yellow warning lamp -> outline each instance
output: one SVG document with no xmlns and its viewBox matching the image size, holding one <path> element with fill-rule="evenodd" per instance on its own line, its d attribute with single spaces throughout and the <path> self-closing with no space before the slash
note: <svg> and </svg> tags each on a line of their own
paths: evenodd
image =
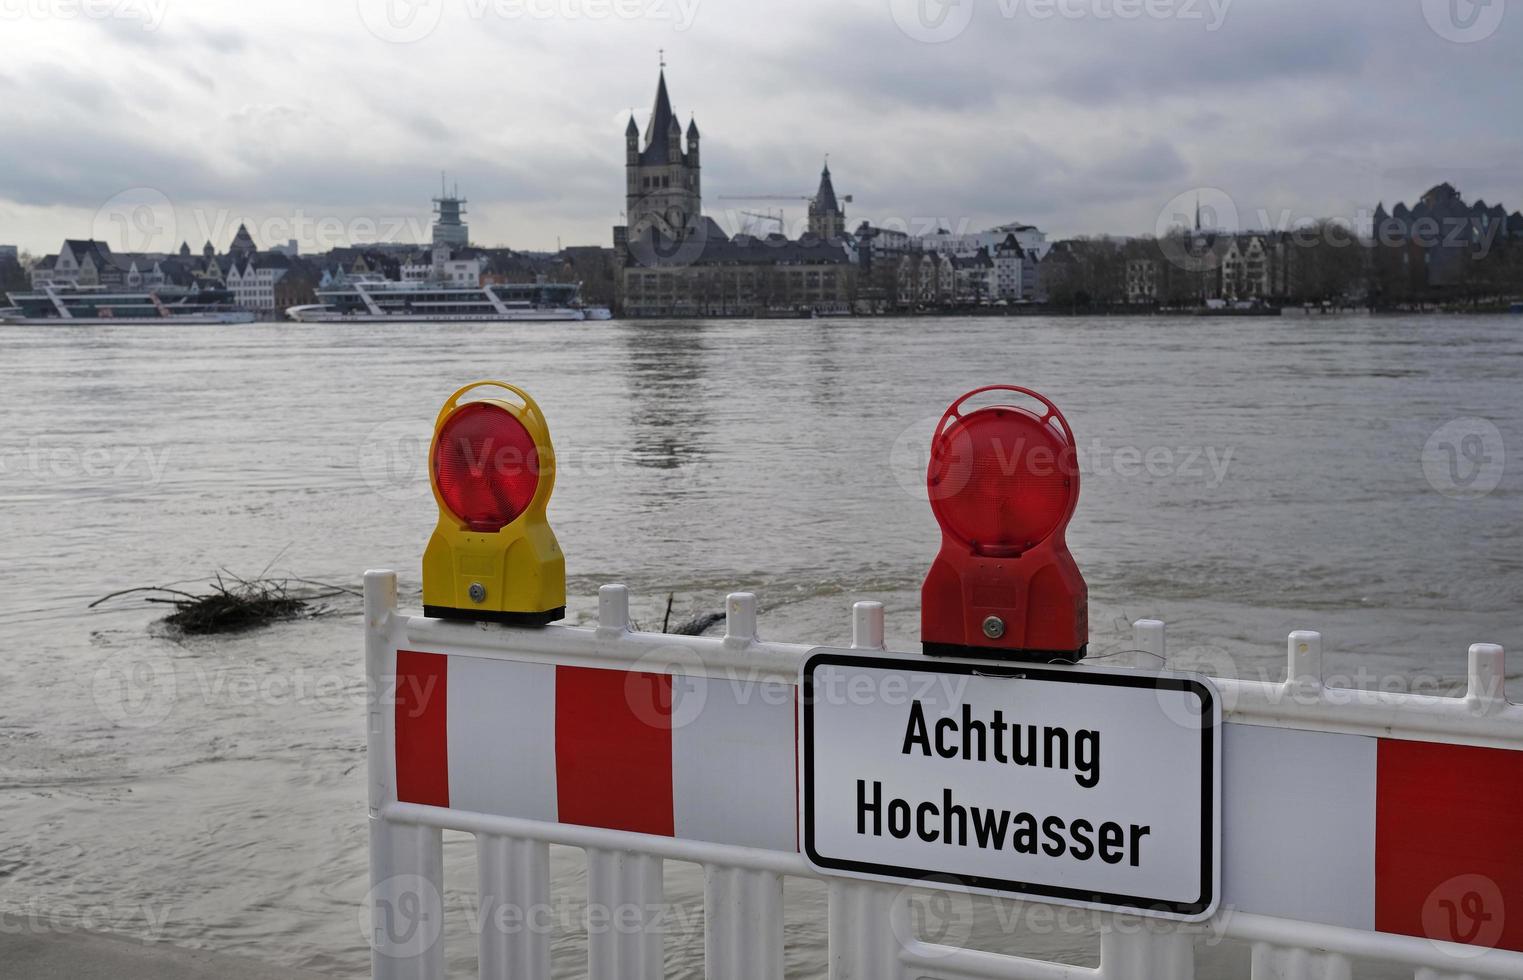
<svg viewBox="0 0 1523 980">
<path fill-rule="evenodd" d="M 548 427 L 538 404 L 521 388 L 499 381 L 482 381 L 463 387 L 451 396 L 438 415 L 429 457 L 431 483 L 441 517 L 423 557 L 423 610 L 428 617 L 542 626 L 565 617 L 565 559 L 545 514 L 554 483 L 555 459 Z M 501 396 L 462 402 L 464 395 L 483 388 L 494 388 Z"/>
</svg>

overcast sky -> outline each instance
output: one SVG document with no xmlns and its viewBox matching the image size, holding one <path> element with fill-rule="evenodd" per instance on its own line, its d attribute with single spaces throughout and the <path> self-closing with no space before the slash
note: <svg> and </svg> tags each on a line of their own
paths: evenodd
<svg viewBox="0 0 1523 980">
<path fill-rule="evenodd" d="M 0 243 L 53 252 L 63 237 L 105 237 L 115 247 L 226 246 L 241 219 L 264 247 L 294 236 L 310 246 L 424 235 L 442 169 L 468 197 L 474 241 L 525 248 L 607 243 L 623 204 L 623 129 L 631 108 L 645 125 L 663 47 L 673 104 L 684 121 L 694 113 L 703 132 L 705 209 L 734 231 L 740 209 L 784 209 L 791 226 L 803 219 L 802 200 L 742 200 L 743 196 L 811 194 L 826 152 L 853 226 L 864 218 L 920 231 L 936 225 L 973 230 L 1019 219 L 1052 235 L 1149 233 L 1192 208 L 1196 195 L 1243 227 L 1329 215 L 1354 220 L 1377 201 L 1410 200 L 1445 178 L 1469 196 L 1523 209 L 1523 2 L 1458 0 L 562 0 L 0 0 Z"/>
</svg>

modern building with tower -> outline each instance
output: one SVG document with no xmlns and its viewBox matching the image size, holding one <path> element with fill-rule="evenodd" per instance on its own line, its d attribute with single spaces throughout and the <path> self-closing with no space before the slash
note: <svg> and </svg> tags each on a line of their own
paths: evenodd
<svg viewBox="0 0 1523 980">
<path fill-rule="evenodd" d="M 432 231 L 432 241 L 434 245 L 443 245 L 452 248 L 463 248 L 469 245 L 469 233 L 468 226 L 463 220 L 466 200 L 459 195 L 458 184 L 452 192 L 442 178 L 441 183 L 441 195 L 433 199 L 435 214 L 435 221 Z"/>
</svg>

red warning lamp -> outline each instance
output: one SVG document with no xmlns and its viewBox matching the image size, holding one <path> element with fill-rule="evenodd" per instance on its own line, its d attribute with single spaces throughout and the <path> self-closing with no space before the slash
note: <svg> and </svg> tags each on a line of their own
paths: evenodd
<svg viewBox="0 0 1523 980">
<path fill-rule="evenodd" d="M 473 402 L 458 409 L 440 428 L 434 462 L 435 476 L 443 503 L 470 531 L 497 532 L 524 513 L 536 495 L 540 473 L 539 466 L 496 467 L 484 477 L 482 460 L 506 453 L 516 460 L 538 462 L 538 444 L 522 422 L 503 408 L 488 402 Z"/>
<path fill-rule="evenodd" d="M 943 533 L 942 547 L 922 587 L 922 639 L 925 654 L 935 657 L 979 657 L 1037 662 L 1078 662 L 1087 650 L 1087 587 L 1066 545 L 1065 532 L 1079 498 L 1080 482 L 1075 440 L 1065 417 L 1049 399 L 1029 389 L 1001 385 L 971 391 L 952 404 L 942 418 L 933 437 L 928 474 L 928 496 Z M 968 401 L 993 391 L 1023 396 L 1032 405 L 996 404 L 963 411 Z"/>
</svg>

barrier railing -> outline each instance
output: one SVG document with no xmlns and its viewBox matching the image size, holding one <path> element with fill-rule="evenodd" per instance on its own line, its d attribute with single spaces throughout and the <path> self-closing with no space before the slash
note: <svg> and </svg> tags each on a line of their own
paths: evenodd
<svg viewBox="0 0 1523 980">
<path fill-rule="evenodd" d="M 1061 980 L 1188 980 L 1195 975 L 1196 941 L 1213 934 L 1250 944 L 1253 980 L 1339 980 L 1363 962 L 1396 964 L 1420 980 L 1523 976 L 1523 707 L 1506 701 L 1503 650 L 1490 644 L 1471 647 L 1467 696 L 1442 698 L 1324 687 L 1319 634 L 1291 633 L 1286 682 L 1217 679 L 1223 702 L 1223 902 L 1212 922 L 1185 926 L 1100 913 L 1100 966 L 1088 968 L 940 945 L 915 938 L 903 887 L 817 875 L 797 851 L 795 705 L 800 665 L 812 647 L 759 640 L 754 595 L 730 595 L 724 637 L 682 637 L 632 632 L 624 587 L 600 589 L 598 626 L 523 629 L 431 620 L 398 613 L 395 574 L 376 570 L 365 577 L 373 975 L 378 980 L 433 980 L 444 976 L 442 830 L 475 835 L 481 922 L 523 922 L 528 910 L 550 907 L 550 844 L 586 852 L 588 905 L 610 910 L 658 910 L 664 903 L 663 861 L 693 862 L 704 868 L 704 975 L 715 980 L 777 980 L 783 976 L 783 883 L 790 876 L 828 883 L 828 976 L 834 980 Z M 592 980 L 650 980 L 664 975 L 662 928 L 654 922 L 589 932 L 585 973 Z M 537 980 L 551 975 L 551 936 L 545 928 L 488 928 L 480 930 L 477 954 L 481 978 Z M 854 649 L 883 650 L 883 607 L 859 602 L 853 610 Z M 1135 626 L 1137 647 L 1166 658 L 1165 625 L 1145 620 Z"/>
</svg>

